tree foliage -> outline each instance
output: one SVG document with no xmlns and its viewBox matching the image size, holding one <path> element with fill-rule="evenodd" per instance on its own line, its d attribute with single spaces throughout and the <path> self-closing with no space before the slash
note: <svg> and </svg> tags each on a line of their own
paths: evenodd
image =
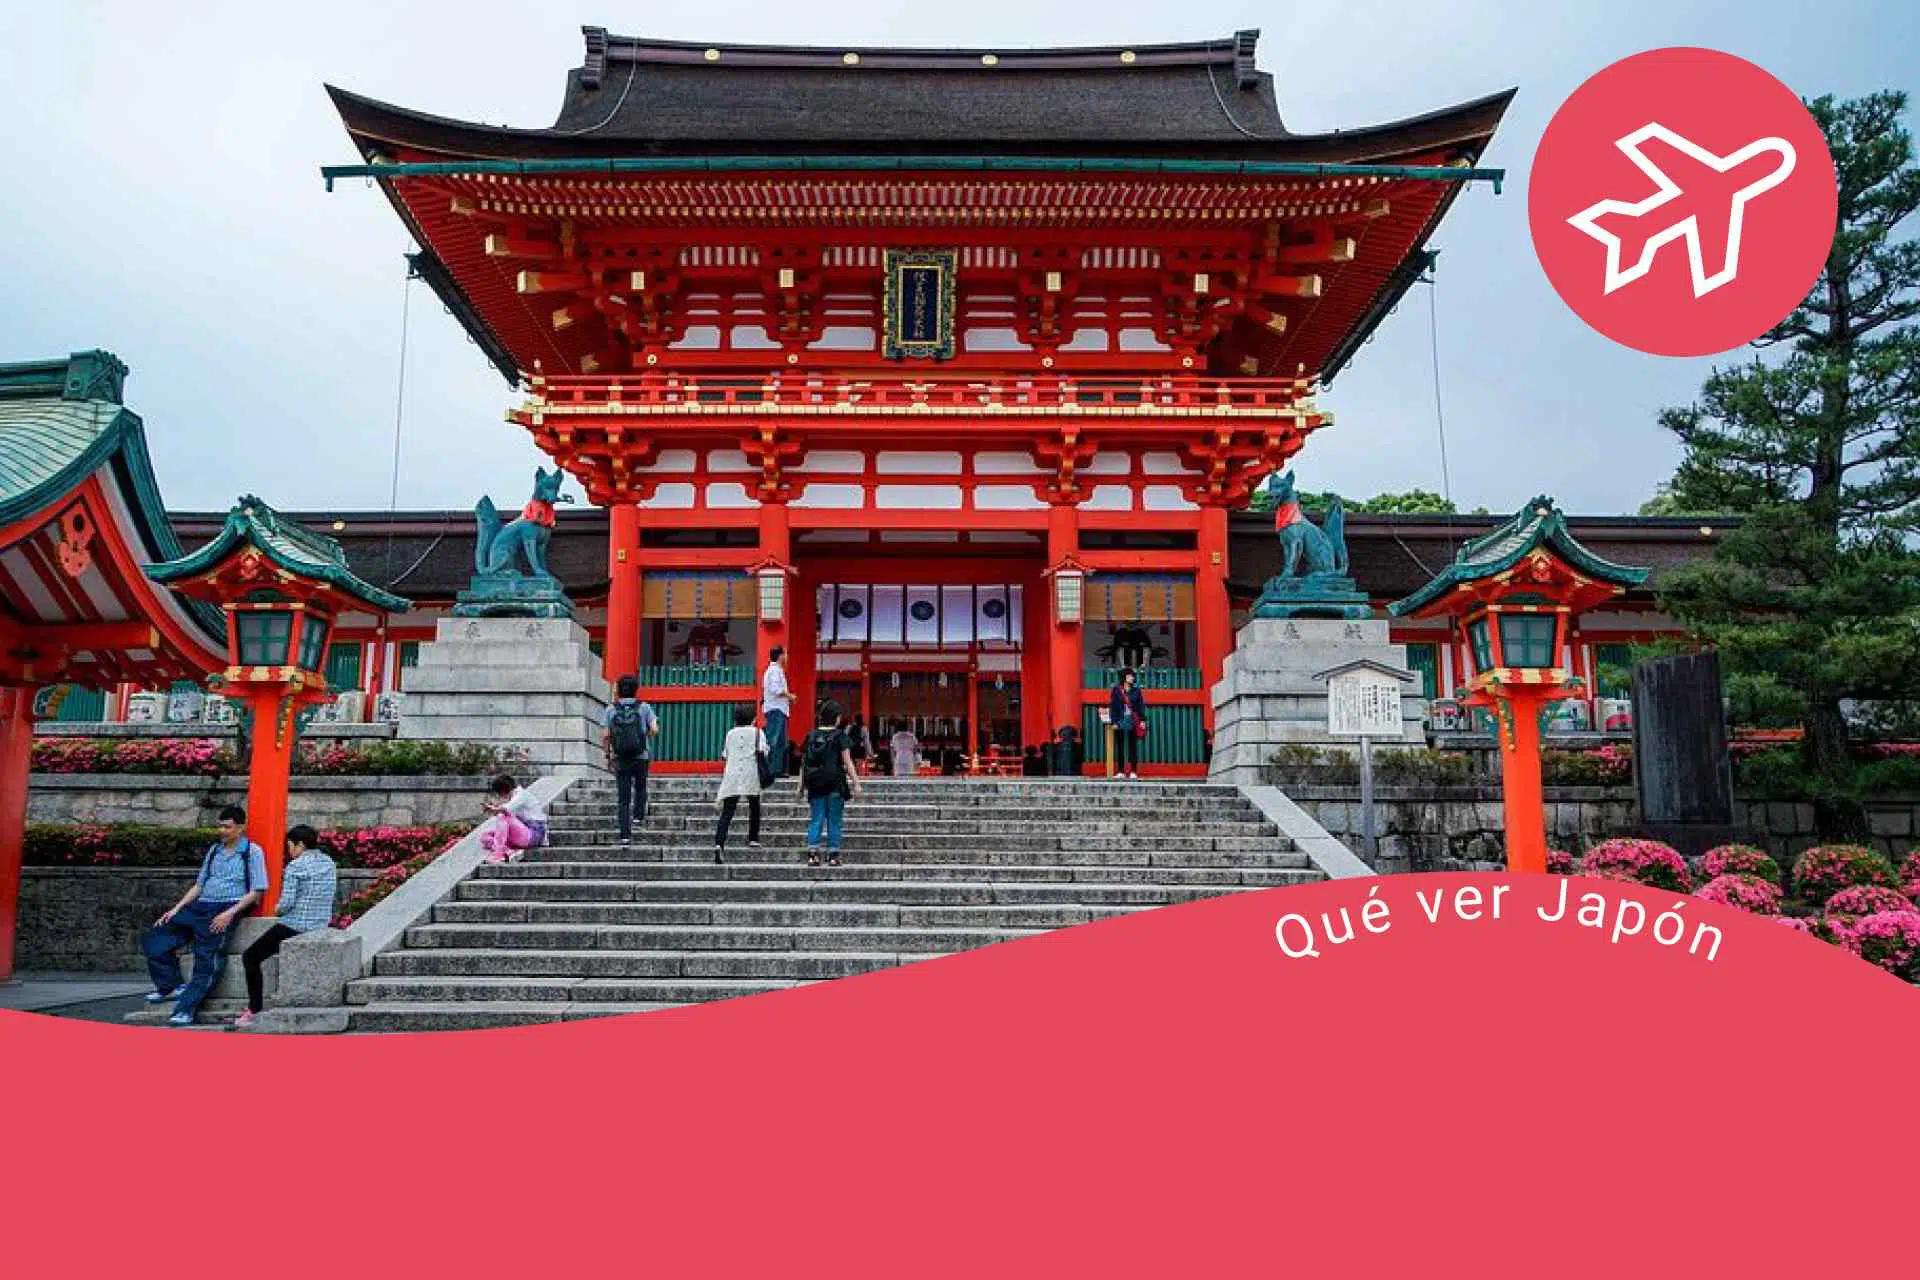
<svg viewBox="0 0 1920 1280">
<path fill-rule="evenodd" d="M 1346 511 L 1377 514 L 1453 514 L 1457 512 L 1455 504 L 1436 493 L 1417 489 L 1399 493 L 1382 493 L 1370 499 L 1346 502 Z M 1326 512 L 1336 495 L 1329 491 L 1298 491 L 1297 498 L 1304 512 L 1317 515 Z M 1264 487 L 1256 489 L 1248 509 L 1255 511 L 1272 511 L 1272 496 Z"/>
<path fill-rule="evenodd" d="M 1660 422 L 1680 439 L 1684 457 L 1659 501 L 1677 513 L 1732 512 L 1744 517 L 1713 558 L 1668 576 L 1661 590 L 1665 607 L 1722 653 L 1723 663 L 1748 696 L 1794 706 L 1805 729 L 1805 761 L 1816 784 L 1843 792 L 1847 746 L 1842 700 L 1911 697 L 1920 692 L 1920 328 L 1920 246 L 1905 223 L 1920 205 L 1920 179 L 1910 134 L 1901 125 L 1905 95 L 1888 91 L 1843 103 L 1826 97 L 1807 104 L 1826 134 L 1838 174 L 1838 227 L 1825 267 L 1802 305 L 1758 342 L 1752 361 L 1712 372 L 1694 404 L 1663 411 Z"/>
</svg>

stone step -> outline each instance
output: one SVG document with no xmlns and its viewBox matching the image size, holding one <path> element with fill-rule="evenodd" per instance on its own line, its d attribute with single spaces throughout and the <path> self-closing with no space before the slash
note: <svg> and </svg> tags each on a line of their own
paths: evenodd
<svg viewBox="0 0 1920 1280">
<path fill-rule="evenodd" d="M 360 979 L 347 988 L 348 1005 L 361 1005 L 379 1001 L 427 1001 L 445 1003 L 468 1001 L 530 1003 L 566 1002 L 680 1004 L 724 999 L 794 986 L 795 981 L 775 979 L 677 978 L 469 977 L 428 976 Z"/>
<path fill-rule="evenodd" d="M 1089 853 L 1140 854 L 1185 852 L 1254 855 L 1292 847 L 1278 836 L 1070 836 L 870 834 L 852 827 L 843 834 L 842 854 L 897 853 L 903 861 L 938 860 L 986 847 L 1005 853 Z M 621 847 L 614 832 L 564 833 L 545 847 L 525 850 L 522 860 L 650 860 L 678 855 L 711 857 L 711 837 L 680 833 L 680 838 L 653 840 L 643 829 L 630 847 Z M 769 842 L 763 832 L 763 844 L 799 852 L 803 847 L 802 836 L 786 832 Z M 744 838 L 736 846 L 730 839 L 730 847 L 744 847 Z"/>
<path fill-rule="evenodd" d="M 1052 929 L 1070 927 L 1100 919 L 1154 909 L 1152 905 L 1060 903 L 972 905 L 968 904 L 808 903 L 612 903 L 454 902 L 437 905 L 432 914 L 433 924 L 551 924 L 603 926 L 690 925 L 756 929 L 771 927 L 876 929 L 900 927 L 938 929 L 967 928 Z"/>
<path fill-rule="evenodd" d="M 1069 819 L 972 818 L 873 818 L 867 814 L 851 814 L 847 820 L 848 835 L 924 835 L 928 837 L 982 837 L 986 835 L 1028 835 L 1032 837 L 1104 837 L 1180 835 L 1184 837 L 1240 837 L 1247 840 L 1280 835 L 1273 823 L 1252 818 L 1176 822 L 1153 818 L 1137 818 L 1124 821 L 1080 821 Z M 712 840 L 714 813 L 709 805 L 707 811 L 692 817 L 649 813 L 646 820 L 634 822 L 634 836 L 688 835 Z M 603 818 L 556 818 L 547 825 L 547 836 L 553 844 L 565 844 L 577 837 L 598 837 L 614 830 L 614 818 L 609 814 Z M 760 820 L 761 835 L 800 835 L 806 831 L 806 816 L 799 811 L 788 814 L 764 814 Z M 733 818 L 732 833 L 745 833 L 745 813 Z"/>
<path fill-rule="evenodd" d="M 509 977 L 761 979 L 771 981 L 817 981 L 894 967 L 902 961 L 897 954 L 866 952 L 764 952 L 685 951 L 513 950 L 437 948 L 386 952 L 375 959 L 375 978 L 488 976 Z"/>
<path fill-rule="evenodd" d="M 1275 860 L 1299 859 L 1297 865 L 1242 866 L 1234 859 L 1220 865 L 1119 865 L 1109 862 L 1030 861 L 1023 853 L 998 862 L 975 860 L 951 863 L 846 862 L 839 868 L 810 867 L 799 861 L 740 861 L 718 866 L 706 861 L 565 862 L 549 861 L 483 865 L 475 871 L 478 880 L 540 880 L 556 878 L 592 882 L 665 882 L 782 879 L 825 883 L 865 880 L 1044 882 L 1079 882 L 1123 884 L 1273 886 L 1318 881 L 1323 874 L 1309 868 L 1304 854 L 1277 854 Z"/>
<path fill-rule="evenodd" d="M 634 882 L 630 881 L 472 879 L 457 887 L 454 901 L 464 903 L 518 902 L 561 903 L 813 902 L 838 903 L 888 902 L 903 905 L 971 905 L 1060 903 L 1162 905 L 1204 899 L 1238 887 L 1211 885 L 1132 885 L 1083 882 L 926 882 L 903 880 L 853 880 L 838 878 L 829 882 L 803 879 Z"/>
<path fill-rule="evenodd" d="M 612 926 L 522 924 L 430 924 L 406 930 L 406 947 L 431 947 L 563 950 L 756 950 L 855 951 L 893 953 L 948 952 L 971 949 L 1030 935 L 1035 930 L 979 928 L 872 928 L 731 927 L 699 925 Z"/>
<path fill-rule="evenodd" d="M 1154 841 L 1130 839 L 1088 843 L 1082 847 L 1063 847 L 1063 840 L 1038 845 L 1002 838 L 922 844 L 908 841 L 880 842 L 848 838 L 841 852 L 843 863 L 897 862 L 907 866 L 963 862 L 1018 865 L 1027 863 L 1192 866 L 1246 865 L 1250 866 L 1305 865 L 1303 856 L 1282 840 L 1236 840 Z M 619 864 L 653 862 L 700 862 L 713 865 L 713 848 L 706 843 L 689 841 L 676 844 L 594 845 L 555 846 L 524 851 L 515 866 Z M 726 856 L 730 859 L 804 862 L 805 849 L 799 840 L 765 845 L 757 850 L 732 845 Z"/>
<path fill-rule="evenodd" d="M 1257 809 L 1238 795 L 1197 801 L 1154 796 L 1029 797 L 951 802 L 874 791 L 870 785 L 848 806 L 852 809 L 891 813 L 904 818 L 1050 815 L 1061 819 L 1150 815 L 1185 818 L 1258 813 Z M 662 794 L 656 786 L 648 788 L 649 811 L 669 813 L 712 812 L 717 799 L 717 781 L 695 792 Z M 610 790 L 604 796 L 582 795 L 578 783 L 565 798 L 550 807 L 555 815 L 606 815 L 615 811 L 615 798 Z M 763 812 L 806 812 L 807 805 L 789 784 L 762 793 Z"/>
<path fill-rule="evenodd" d="M 863 775 L 861 781 L 865 798 L 892 803 L 956 805 L 1040 804 L 1107 805 L 1163 804 L 1177 806 L 1247 803 L 1239 788 L 1182 782 L 1161 783 L 1101 778 L 1004 782 L 976 779 L 905 780 Z M 690 775 L 649 775 L 649 794 L 666 800 L 712 797 L 719 786 L 717 773 Z M 604 777 L 578 783 L 566 794 L 568 803 L 612 803 L 615 796 L 614 784 Z M 795 794 L 798 778 L 792 776 L 768 789 L 769 795 Z"/>
<path fill-rule="evenodd" d="M 651 1002 L 627 1003 L 473 1001 L 463 1002 L 391 1001 L 350 1007 L 346 1030 L 351 1033 L 392 1033 L 491 1029 L 655 1011 L 679 1006 L 681 1002 Z"/>
</svg>

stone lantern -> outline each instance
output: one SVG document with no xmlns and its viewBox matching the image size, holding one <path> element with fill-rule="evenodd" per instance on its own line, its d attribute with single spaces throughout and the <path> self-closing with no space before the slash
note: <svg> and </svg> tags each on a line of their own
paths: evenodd
<svg viewBox="0 0 1920 1280">
<path fill-rule="evenodd" d="M 1464 629 L 1472 672 L 1465 704 L 1490 708 L 1494 715 L 1500 752 L 1508 870 L 1545 871 L 1546 841 L 1540 753 L 1542 712 L 1550 702 L 1579 695 L 1579 683 L 1564 660 L 1569 622 L 1576 615 L 1643 583 L 1650 570 L 1614 564 L 1599 557 L 1574 540 L 1553 500 L 1542 495 L 1502 525 L 1463 547 L 1454 561 L 1422 589 L 1389 607 L 1392 616 L 1413 618 L 1452 617 Z"/>
<path fill-rule="evenodd" d="M 226 618 L 228 667 L 210 681 L 229 699 L 246 703 L 253 712 L 248 799 L 248 833 L 264 852 L 270 878 L 263 911 L 277 898 L 284 852 L 288 788 L 298 709 L 330 698 L 324 667 L 329 641 L 340 616 L 348 610 L 392 613 L 407 610 L 410 602 L 365 583 L 349 570 L 339 544 L 287 521 L 258 498 L 242 497 L 213 539 L 187 556 L 147 567 L 148 576 L 181 595 L 220 607 Z"/>
</svg>

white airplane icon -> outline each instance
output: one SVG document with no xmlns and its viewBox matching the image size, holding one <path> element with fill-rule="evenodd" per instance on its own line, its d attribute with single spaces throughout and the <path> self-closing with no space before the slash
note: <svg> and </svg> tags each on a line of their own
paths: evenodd
<svg viewBox="0 0 1920 1280">
<path fill-rule="evenodd" d="M 1796 152 L 1787 141 L 1776 136 L 1759 139 L 1722 158 L 1654 121 L 1618 139 L 1615 144 L 1658 187 L 1654 194 L 1640 201 L 1601 200 L 1566 220 L 1569 224 L 1607 246 L 1604 293 L 1609 294 L 1649 273 L 1657 250 L 1672 241 L 1684 239 L 1688 246 L 1694 297 L 1700 297 L 1736 279 L 1745 207 L 1751 199 L 1783 183 L 1795 168 Z M 1621 267 L 1623 241 L 1634 237 L 1607 230 L 1600 221 L 1610 216 L 1638 220 L 1681 197 L 1684 189 L 1644 152 L 1645 144 L 1655 139 L 1705 167 L 1723 175 L 1769 152 L 1778 158 L 1770 173 L 1732 193 L 1726 221 L 1723 261 L 1718 271 L 1707 272 L 1698 213 L 1692 213 L 1644 238 L 1634 263 Z"/>
</svg>

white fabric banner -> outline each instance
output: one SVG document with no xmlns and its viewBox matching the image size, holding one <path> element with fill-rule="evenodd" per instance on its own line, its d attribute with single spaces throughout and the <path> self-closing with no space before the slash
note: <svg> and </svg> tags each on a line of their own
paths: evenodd
<svg viewBox="0 0 1920 1280">
<path fill-rule="evenodd" d="M 941 639 L 940 617 L 941 605 L 939 588 L 930 586 L 908 586 L 906 590 L 906 643 L 915 646 L 937 646 Z"/>
<path fill-rule="evenodd" d="M 876 585 L 872 588 L 869 627 L 869 640 L 874 643 L 901 643 L 904 635 L 903 626 L 904 619 L 903 588 L 899 586 Z"/>
</svg>

